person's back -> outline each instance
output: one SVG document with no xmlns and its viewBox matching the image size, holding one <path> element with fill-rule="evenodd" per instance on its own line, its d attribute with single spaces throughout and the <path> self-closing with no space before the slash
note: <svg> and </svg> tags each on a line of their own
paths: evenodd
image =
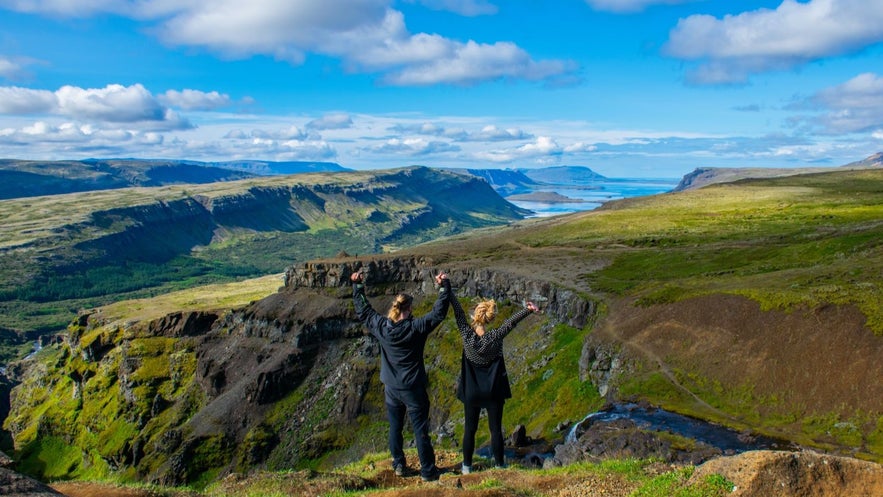
<svg viewBox="0 0 883 497">
<path fill-rule="evenodd" d="M 409 316 L 397 322 L 381 316 L 375 327 L 369 326 L 369 332 L 381 344 L 381 380 L 384 385 L 401 389 L 423 387 L 428 384 L 428 378 L 425 370 L 424 355 L 426 341 L 431 328 Z M 361 319 L 362 314 L 357 308 L 357 313 Z M 362 313 L 369 313 L 366 309 Z M 442 314 L 442 319 L 446 310 Z"/>
<path fill-rule="evenodd" d="M 389 434 L 389 448 L 393 458 L 392 464 L 397 475 L 403 475 L 406 467 L 403 445 L 404 416 L 407 411 L 410 417 L 421 465 L 421 475 L 424 480 L 438 479 L 439 471 L 435 465 L 435 456 L 429 435 L 429 399 L 426 390 L 428 382 L 423 356 L 427 337 L 444 319 L 449 305 L 450 284 L 444 274 L 437 275 L 436 283 L 440 285 L 440 291 L 432 310 L 426 315 L 416 318 L 411 315 L 412 298 L 405 294 L 398 294 L 387 316 L 382 316 L 373 309 L 365 296 L 362 272 L 352 273 L 354 309 L 358 317 L 367 327 L 371 336 L 378 340 L 381 346 L 381 380 L 384 385 L 384 393 L 390 427 Z"/>
<path fill-rule="evenodd" d="M 452 294 L 450 298 L 456 321 L 463 343 L 463 352 L 461 360 L 461 371 L 457 389 L 457 396 L 464 404 L 463 462 L 461 470 L 464 475 L 470 473 L 475 445 L 475 436 L 481 409 L 486 409 L 491 438 L 492 452 L 497 466 L 505 466 L 502 420 L 505 401 L 512 396 L 503 355 L 503 340 L 523 318 L 532 312 L 539 312 L 534 302 L 527 302 L 526 307 L 515 313 L 499 327 L 491 329 L 485 329 L 496 317 L 496 303 L 492 300 L 485 300 L 476 306 L 471 325 L 456 296 Z"/>
</svg>

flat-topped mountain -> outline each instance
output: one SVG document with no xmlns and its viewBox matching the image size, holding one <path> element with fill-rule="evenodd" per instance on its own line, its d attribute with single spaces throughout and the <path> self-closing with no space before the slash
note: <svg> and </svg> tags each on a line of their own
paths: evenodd
<svg viewBox="0 0 883 497">
<path fill-rule="evenodd" d="M 581 186 L 606 179 L 605 177 L 584 166 L 551 166 L 542 168 L 492 169 L 476 169 L 456 170 L 479 177 L 485 180 L 499 193 L 505 197 L 531 193 L 543 186 L 554 185 L 560 186 L 564 185 Z"/>
<path fill-rule="evenodd" d="M 605 176 L 601 175 L 587 167 L 583 166 L 552 166 L 541 168 L 522 168 L 517 170 L 538 183 L 554 184 L 559 185 L 565 184 L 582 185 L 607 179 Z"/>
<path fill-rule="evenodd" d="M 716 168 L 712 167 L 698 168 L 684 176 L 673 191 L 678 191 L 703 187 L 711 184 L 732 182 L 744 179 L 755 178 L 770 178 L 806 174 L 831 172 L 839 170 L 850 170 L 873 169 L 883 167 L 883 153 L 877 153 L 863 160 L 836 167 L 769 168 L 748 167 L 744 168 Z"/>
<path fill-rule="evenodd" d="M 324 172 L 341 172 L 348 170 L 334 163 L 320 162 L 287 162 L 253 161 L 209 162 L 177 160 L 125 159 L 97 159 L 54 161 L 43 161 L 2 159 L 0 163 L 0 200 L 5 199 L 122 188 L 137 186 L 147 187 L 189 183 L 201 184 L 244 179 L 258 175 Z"/>
</svg>

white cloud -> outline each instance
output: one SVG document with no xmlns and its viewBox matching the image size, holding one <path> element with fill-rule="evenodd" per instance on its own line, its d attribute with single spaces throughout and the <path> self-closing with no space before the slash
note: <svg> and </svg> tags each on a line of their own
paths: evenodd
<svg viewBox="0 0 883 497">
<path fill-rule="evenodd" d="M 571 144 L 564 147 L 563 151 L 568 154 L 585 153 L 593 152 L 597 150 L 597 145 L 593 144 L 589 144 L 582 142 L 577 142 Z"/>
<path fill-rule="evenodd" d="M 17 87 L 0 87 L 0 114 L 39 114 L 48 113 L 58 108 L 58 101 L 56 95 L 52 92 L 44 90 L 35 90 Z"/>
<path fill-rule="evenodd" d="M 430 141 L 419 138 L 407 138 L 405 139 L 393 138 L 380 145 L 367 148 L 366 151 L 376 153 L 415 156 L 453 152 L 460 151 L 459 147 L 450 143 L 441 141 Z"/>
<path fill-rule="evenodd" d="M 337 156 L 337 151 L 334 146 L 318 137 L 309 134 L 296 125 L 289 125 L 271 129 L 257 128 L 247 132 L 239 128 L 219 132 L 220 128 L 216 125 L 213 133 L 219 133 L 224 140 L 217 142 L 205 143 L 193 149 L 203 153 L 210 153 L 220 157 L 271 160 L 328 160 Z M 195 138 L 190 138 L 185 146 L 194 147 L 197 142 Z M 261 120 L 255 117 L 250 119 Z"/>
<path fill-rule="evenodd" d="M 333 113 L 331 114 L 326 114 L 320 118 L 309 121 L 306 125 L 307 129 L 324 130 L 345 129 L 353 127 L 353 122 L 351 116 L 345 113 Z"/>
<path fill-rule="evenodd" d="M 808 62 L 834 56 L 854 53 L 868 46 L 883 42 L 883 2 L 862 0 L 811 0 L 807 2 L 784 0 L 776 10 L 763 9 L 726 16 L 720 19 L 707 15 L 695 15 L 679 20 L 663 50 L 669 55 L 677 58 L 699 62 L 700 66 L 688 76 L 691 81 L 702 84 L 743 83 L 752 73 L 792 68 Z"/>
<path fill-rule="evenodd" d="M 79 17 L 87 17 L 101 12 L 122 13 L 133 11 L 134 4 L 128 0 L 0 0 L 0 7 L 21 12 L 30 13 L 48 14 L 56 16 Z"/>
<path fill-rule="evenodd" d="M 30 75 L 25 67 L 36 62 L 33 59 L 20 57 L 10 57 L 0 55 L 0 78 L 6 79 L 12 81 L 16 81 L 24 79 Z"/>
<path fill-rule="evenodd" d="M 791 107 L 797 110 L 820 110 L 822 115 L 800 116 L 793 119 L 794 124 L 808 126 L 814 130 L 830 134 L 841 134 L 875 132 L 883 131 L 883 77 L 872 73 L 863 73 L 840 85 L 825 89 Z"/>
<path fill-rule="evenodd" d="M 68 122 L 52 123 L 45 121 L 37 121 L 17 129 L 9 128 L 0 130 L 0 146 L 9 151 L 19 146 L 27 151 L 27 156 L 31 157 L 46 149 L 57 158 L 65 158 L 95 151 L 121 151 L 144 146 L 153 147 L 162 144 L 164 138 L 161 134 L 116 128 L 97 128 L 93 126 Z"/>
<path fill-rule="evenodd" d="M 288 127 L 273 130 L 255 129 L 248 136 L 259 139 L 280 140 L 294 140 L 299 141 L 308 139 L 308 134 L 295 125 L 292 125 Z"/>
<path fill-rule="evenodd" d="M 193 126 L 187 120 L 182 118 L 175 112 L 161 105 L 153 95 L 140 84 L 125 86 L 112 84 L 100 89 L 87 89 L 71 86 L 64 86 L 55 92 L 58 102 L 58 110 L 59 114 L 77 119 L 121 123 L 135 123 L 160 129 L 185 129 Z"/>
<path fill-rule="evenodd" d="M 485 0 L 418 0 L 420 4 L 434 10 L 440 10 L 453 12 L 468 17 L 483 15 L 490 15 L 498 13 L 498 8 L 493 4 Z"/>
<path fill-rule="evenodd" d="M 148 91 L 140 84 L 125 86 L 113 84 L 102 88 L 85 89 L 73 86 L 64 86 L 54 92 L 16 87 L 0 87 L 0 114 L 25 115 L 36 115 L 43 114 L 67 117 L 82 121 L 133 124 L 144 128 L 167 129 L 186 129 L 192 127 L 191 123 L 170 109 L 164 106 Z"/>
<path fill-rule="evenodd" d="M 522 49 L 510 42 L 480 43 L 472 40 L 456 41 L 437 34 L 408 32 L 402 12 L 392 9 L 393 0 L 332 0 L 312 1 L 268 0 L 215 0 L 211 2 L 158 0 L 127 1 L 123 0 L 93 0 L 83 2 L 82 9 L 74 0 L 6 1 L 0 0 L 0 4 L 16 10 L 67 16 L 84 16 L 106 12 L 119 14 L 155 24 L 150 30 L 168 44 L 201 47 L 229 57 L 249 57 L 255 55 L 266 55 L 300 65 L 310 53 L 339 58 L 349 71 L 378 72 L 387 85 L 471 84 L 503 78 L 542 81 L 562 77 L 575 70 L 574 63 L 556 60 L 535 61 Z M 491 12 L 495 7 L 485 0 L 425 0 L 429 5 L 468 15 Z"/>
<path fill-rule="evenodd" d="M 502 129 L 494 125 L 488 125 L 481 129 L 480 131 L 468 134 L 464 141 L 498 141 L 521 140 L 530 139 L 534 136 L 521 129 L 515 128 Z"/>
<path fill-rule="evenodd" d="M 173 90 L 169 90 L 157 97 L 159 101 L 171 107 L 177 107 L 186 110 L 213 110 L 229 106 L 231 102 L 229 95 L 220 93 L 216 91 L 206 92 L 189 89 L 185 89 L 181 91 Z"/>
<path fill-rule="evenodd" d="M 587 4 L 599 11 L 606 11 L 620 13 L 627 13 L 643 11 L 647 7 L 658 4 L 669 5 L 691 2 L 696 0 L 585 0 Z"/>
<path fill-rule="evenodd" d="M 400 86 L 421 86 L 439 84 L 471 85 L 485 81 L 505 79 L 521 79 L 531 81 L 550 80 L 557 76 L 573 71 L 574 67 L 570 63 L 563 61 L 535 61 L 523 50 L 514 44 L 506 42 L 499 42 L 492 44 L 480 44 L 472 41 L 466 43 L 446 42 L 442 51 L 436 50 L 432 56 L 416 61 L 402 69 L 392 71 L 383 78 L 384 83 Z"/>
<path fill-rule="evenodd" d="M 475 156 L 481 159 L 499 163 L 530 159 L 544 159 L 561 154 L 563 150 L 553 137 L 543 136 L 539 136 L 534 141 L 514 148 L 476 152 Z"/>
</svg>

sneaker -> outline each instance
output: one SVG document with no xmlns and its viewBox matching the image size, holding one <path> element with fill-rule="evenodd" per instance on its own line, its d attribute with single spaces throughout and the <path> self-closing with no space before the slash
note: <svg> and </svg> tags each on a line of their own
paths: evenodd
<svg viewBox="0 0 883 497">
<path fill-rule="evenodd" d="M 461 466 L 461 474 L 466 475 L 471 473 L 472 471 L 472 467 L 464 464 L 464 465 Z"/>
<path fill-rule="evenodd" d="M 393 467 L 395 475 L 400 477 L 404 476 L 405 472 L 405 468 L 404 465 L 398 464 L 397 464 L 393 466 Z"/>
<path fill-rule="evenodd" d="M 442 473 L 442 471 L 437 467 L 433 467 L 428 474 L 421 474 L 421 479 L 425 482 L 437 481 Z"/>
</svg>

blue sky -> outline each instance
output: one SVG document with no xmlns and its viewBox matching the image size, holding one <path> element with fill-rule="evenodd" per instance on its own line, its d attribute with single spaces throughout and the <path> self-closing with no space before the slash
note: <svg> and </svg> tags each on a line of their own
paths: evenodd
<svg viewBox="0 0 883 497">
<path fill-rule="evenodd" d="M 237 159 L 331 161 L 353 169 L 382 169 L 418 164 L 440 167 L 527 168 L 557 165 L 585 165 L 608 177 L 678 178 L 698 167 L 790 167 L 843 165 L 883 150 L 883 0 L 248 0 L 0 0 L 0 158 L 65 159 L 128 157 L 216 161 Z"/>
</svg>

